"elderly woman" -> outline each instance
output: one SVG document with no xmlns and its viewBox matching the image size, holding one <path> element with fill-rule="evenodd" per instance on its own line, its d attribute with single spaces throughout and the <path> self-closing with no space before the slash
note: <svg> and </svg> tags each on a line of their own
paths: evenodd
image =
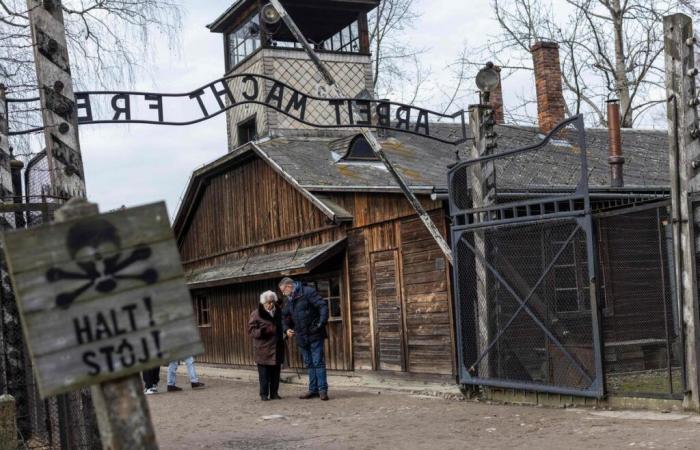
<svg viewBox="0 0 700 450">
<path fill-rule="evenodd" d="M 267 291 L 260 295 L 260 303 L 257 309 L 251 313 L 248 325 L 248 332 L 254 340 L 254 354 L 259 373 L 260 395 L 262 401 L 281 398 L 278 394 L 281 367 L 284 357 L 284 343 L 283 338 L 282 315 L 277 303 L 278 299 L 277 295 L 271 291 Z"/>
</svg>

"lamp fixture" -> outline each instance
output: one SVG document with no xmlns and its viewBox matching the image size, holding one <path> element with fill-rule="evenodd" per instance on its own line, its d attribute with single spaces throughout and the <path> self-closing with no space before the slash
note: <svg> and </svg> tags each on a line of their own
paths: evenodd
<svg viewBox="0 0 700 450">
<path fill-rule="evenodd" d="M 263 21 L 267 24 L 272 25 L 277 23 L 281 20 L 281 16 L 277 10 L 272 3 L 268 3 L 262 8 L 261 13 L 261 17 Z"/>
<path fill-rule="evenodd" d="M 499 76 L 498 72 L 494 66 L 493 62 L 489 62 L 481 69 L 480 69 L 476 76 L 475 82 L 480 91 L 484 93 L 487 92 L 491 92 L 496 89 L 499 83 Z"/>
</svg>

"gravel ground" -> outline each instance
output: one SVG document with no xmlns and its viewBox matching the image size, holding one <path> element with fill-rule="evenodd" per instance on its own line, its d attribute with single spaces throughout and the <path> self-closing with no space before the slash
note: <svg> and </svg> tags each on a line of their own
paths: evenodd
<svg viewBox="0 0 700 450">
<path fill-rule="evenodd" d="M 208 387 L 192 391 L 184 378 L 177 382 L 186 389 L 182 392 L 166 393 L 162 382 L 161 393 L 148 398 L 160 445 L 162 449 L 393 449 L 621 449 L 625 448 L 666 449 L 700 449 L 700 417 L 682 414 L 667 414 L 650 412 L 603 411 L 576 409 L 555 409 L 497 405 L 435 398 L 385 391 L 340 389 L 330 391 L 331 401 L 296 399 L 304 388 L 293 385 L 282 385 L 280 394 L 284 400 L 260 402 L 256 384 L 215 379 L 202 379 Z"/>
</svg>

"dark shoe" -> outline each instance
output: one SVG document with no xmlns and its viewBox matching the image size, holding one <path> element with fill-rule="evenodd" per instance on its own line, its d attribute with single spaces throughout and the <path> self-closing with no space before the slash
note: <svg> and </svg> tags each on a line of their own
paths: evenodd
<svg viewBox="0 0 700 450">
<path fill-rule="evenodd" d="M 277 394 L 274 394 L 270 396 L 270 399 L 273 400 L 280 400 L 283 398 L 281 397 Z"/>
<path fill-rule="evenodd" d="M 306 392 L 306 393 L 300 396 L 299 395 L 299 399 L 309 399 L 314 398 L 319 396 L 320 395 L 316 392 Z"/>
<path fill-rule="evenodd" d="M 175 392 L 182 391 L 182 388 L 180 388 L 174 385 L 168 385 L 167 388 L 167 392 Z"/>
<path fill-rule="evenodd" d="M 199 388 L 203 388 L 205 385 L 204 383 L 198 382 L 194 382 L 190 384 L 193 389 Z"/>
<path fill-rule="evenodd" d="M 320 394 L 320 399 L 323 401 L 328 401 L 329 399 L 329 398 L 326 391 L 321 391 Z"/>
<path fill-rule="evenodd" d="M 261 395 L 261 401 L 266 401 L 271 400 L 266 396 Z"/>
</svg>

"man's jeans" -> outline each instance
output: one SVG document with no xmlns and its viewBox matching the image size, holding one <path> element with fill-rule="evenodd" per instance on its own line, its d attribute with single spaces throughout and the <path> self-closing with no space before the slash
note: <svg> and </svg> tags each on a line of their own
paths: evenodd
<svg viewBox="0 0 700 450">
<path fill-rule="evenodd" d="M 308 343 L 303 346 L 299 345 L 299 349 L 302 355 L 304 364 L 308 368 L 309 386 L 309 392 L 316 393 L 320 391 L 327 391 L 328 388 L 324 352 L 324 340 L 322 339 L 314 342 Z"/>
<path fill-rule="evenodd" d="M 176 386 L 176 373 L 178 366 L 178 361 L 174 361 L 169 364 L 168 368 L 167 379 L 167 384 L 171 386 Z M 195 370 L 194 363 L 194 357 L 190 356 L 184 360 L 186 364 L 191 384 L 198 382 L 198 378 Z"/>
</svg>

